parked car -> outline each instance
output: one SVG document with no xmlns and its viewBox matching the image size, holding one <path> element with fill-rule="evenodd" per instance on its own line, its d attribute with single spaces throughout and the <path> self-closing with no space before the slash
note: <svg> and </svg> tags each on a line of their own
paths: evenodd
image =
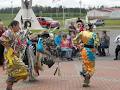
<svg viewBox="0 0 120 90">
<path fill-rule="evenodd" d="M 94 25 L 98 26 L 105 25 L 104 20 L 100 19 L 93 19 L 95 20 L 90 20 L 90 24 L 91 23 Z"/>
<path fill-rule="evenodd" d="M 59 29 L 60 27 L 60 23 L 58 21 L 51 19 L 53 18 L 47 17 L 37 17 L 37 19 L 42 27 L 47 28 L 55 28 Z"/>
</svg>

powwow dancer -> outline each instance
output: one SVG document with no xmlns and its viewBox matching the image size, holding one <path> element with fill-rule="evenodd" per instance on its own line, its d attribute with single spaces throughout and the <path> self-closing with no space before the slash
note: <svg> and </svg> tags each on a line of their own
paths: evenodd
<svg viewBox="0 0 120 90">
<path fill-rule="evenodd" d="M 19 31 L 20 30 L 19 23 L 18 21 L 12 21 L 9 26 L 10 28 L 10 29 L 5 31 L 0 38 L 0 40 L 2 44 L 5 48 L 4 57 L 5 57 L 6 65 L 6 69 L 8 76 L 8 78 L 6 82 L 7 83 L 7 87 L 6 90 L 12 90 L 13 84 L 18 81 L 22 79 L 26 79 L 28 75 L 28 71 L 26 66 L 18 56 L 19 56 L 18 52 L 19 50 L 17 49 L 18 39 L 19 38 L 17 34 Z"/>
<path fill-rule="evenodd" d="M 24 27 L 22 27 L 23 30 L 21 31 L 19 37 L 20 35 L 20 43 L 21 41 L 20 45 L 24 46 L 21 51 L 21 56 L 23 60 L 24 63 L 26 63 L 24 64 L 28 66 L 29 72 L 29 81 L 31 81 L 36 80 L 36 76 L 40 75 L 38 73 L 38 68 L 41 66 L 37 63 L 39 63 L 36 58 L 36 42 L 37 42 L 36 38 L 37 34 L 33 34 L 30 32 L 31 22 L 30 23 L 27 19 L 27 21 L 24 22 L 26 23 L 22 23 Z"/>
<path fill-rule="evenodd" d="M 25 31 L 20 32 L 20 43 L 19 44 L 23 46 L 23 47 L 20 53 L 21 53 L 21 57 L 23 61 L 25 64 L 26 65 L 28 66 L 29 72 L 29 81 L 37 80 L 36 79 L 37 74 L 35 68 L 36 70 L 35 66 L 36 68 L 35 64 L 36 66 L 35 62 L 36 64 L 36 59 L 35 55 L 33 51 L 34 51 L 33 43 L 30 38 L 30 32 L 28 27 L 26 30 L 25 28 Z"/>
<path fill-rule="evenodd" d="M 92 33 L 93 26 L 90 24 L 88 24 L 89 27 L 87 31 L 83 31 L 78 34 L 74 39 L 74 43 L 76 40 L 81 40 L 83 44 L 83 47 L 81 51 L 82 63 L 83 63 L 82 68 L 82 72 L 79 73 L 84 77 L 84 79 L 83 87 L 89 87 L 90 79 L 94 73 L 95 69 L 95 52 L 94 43 L 96 39 L 96 35 L 93 31 Z"/>
<path fill-rule="evenodd" d="M 38 35 L 37 51 L 37 56 L 36 54 L 37 58 L 37 62 L 40 62 L 39 65 L 40 66 L 39 69 L 42 69 L 42 64 L 46 64 L 50 69 L 52 67 L 54 63 L 51 53 L 50 49 L 52 49 L 50 47 L 52 46 L 49 44 L 53 42 L 49 39 L 50 37 L 49 33 L 45 31 L 43 31 L 43 33 L 42 31 L 40 35 Z"/>
</svg>

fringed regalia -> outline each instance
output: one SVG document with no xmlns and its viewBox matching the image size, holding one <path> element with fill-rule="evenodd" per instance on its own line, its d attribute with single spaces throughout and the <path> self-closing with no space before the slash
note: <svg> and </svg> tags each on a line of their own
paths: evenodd
<svg viewBox="0 0 120 90">
<path fill-rule="evenodd" d="M 96 34 L 93 32 L 87 31 L 83 31 L 79 33 L 74 40 L 74 42 L 81 40 L 83 44 L 83 48 L 81 50 L 81 55 L 83 64 L 82 67 L 83 71 L 79 73 L 82 73 L 80 74 L 84 76 L 85 80 L 86 83 L 86 76 L 88 80 L 88 77 L 90 80 L 90 77 L 94 74 L 95 68 L 95 49 L 94 45 L 96 38 Z M 88 81 L 87 83 L 89 83 Z"/>
<path fill-rule="evenodd" d="M 15 47 L 18 46 L 18 35 L 11 30 L 7 30 L 7 32 L 6 30 L 0 38 L 1 43 L 4 45 L 5 49 L 4 55 L 6 64 L 5 63 L 6 67 L 6 69 L 8 76 L 8 80 L 6 80 L 13 83 L 21 79 L 26 79 L 28 75 L 28 70 L 26 66 L 21 59 L 20 57 L 19 59 L 19 53 L 16 51 L 20 51 Z"/>
</svg>

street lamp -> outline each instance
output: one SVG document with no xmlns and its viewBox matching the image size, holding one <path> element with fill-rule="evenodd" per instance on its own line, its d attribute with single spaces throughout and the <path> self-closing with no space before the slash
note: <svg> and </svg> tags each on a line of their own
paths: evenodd
<svg viewBox="0 0 120 90">
<path fill-rule="evenodd" d="M 82 1 L 81 0 L 79 1 L 80 9 L 80 17 L 81 15 L 81 7 Z"/>
</svg>

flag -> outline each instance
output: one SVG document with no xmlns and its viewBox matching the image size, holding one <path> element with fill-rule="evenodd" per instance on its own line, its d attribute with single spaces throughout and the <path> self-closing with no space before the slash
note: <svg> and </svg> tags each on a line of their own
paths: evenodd
<svg viewBox="0 0 120 90">
<path fill-rule="evenodd" d="M 61 0 L 52 0 L 53 3 L 60 1 Z"/>
</svg>

